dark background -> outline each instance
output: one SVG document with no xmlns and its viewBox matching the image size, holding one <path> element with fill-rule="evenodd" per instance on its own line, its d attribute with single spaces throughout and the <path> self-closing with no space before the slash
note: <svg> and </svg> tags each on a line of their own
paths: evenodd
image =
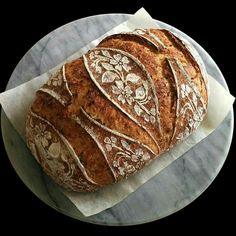
<svg viewBox="0 0 236 236">
<path fill-rule="evenodd" d="M 45 35 L 60 26 L 80 18 L 92 15 L 107 13 L 133 13 L 143 6 L 153 17 L 176 27 L 186 33 L 203 46 L 216 62 L 224 75 L 232 94 L 236 96 L 234 85 L 235 73 L 235 53 L 234 18 L 233 5 L 226 1 L 210 3 L 206 1 L 202 3 L 191 1 L 186 3 L 180 2 L 160 1 L 110 1 L 106 3 L 85 0 L 85 2 L 79 1 L 73 3 L 69 1 L 55 3 L 54 7 L 48 6 L 49 2 L 32 2 L 24 5 L 22 1 L 17 4 L 12 2 L 7 5 L 1 7 L 0 15 L 1 19 L 1 76 L 0 81 L 1 87 L 0 92 L 3 92 L 14 68 L 26 51 Z M 170 216 L 158 221 L 138 226 L 117 228 L 97 226 L 77 221 L 61 214 L 48 207 L 30 192 L 17 176 L 7 157 L 1 137 L 0 140 L 0 176 L 1 190 L 0 199 L 1 208 L 0 213 L 1 217 L 0 226 L 1 230 L 5 230 L 9 233 L 17 231 L 19 233 L 31 233 L 30 227 L 37 231 L 37 233 L 51 231 L 56 233 L 62 230 L 75 230 L 79 233 L 85 230 L 88 234 L 91 230 L 97 233 L 104 232 L 122 232 L 129 231 L 135 233 L 144 233 L 151 230 L 156 233 L 172 231 L 184 233 L 187 227 L 196 233 L 197 229 L 203 233 L 207 229 L 211 231 L 217 230 L 230 231 L 235 223 L 235 196 L 234 192 L 235 184 L 235 161 L 233 151 L 235 144 L 235 139 L 225 164 L 217 177 L 208 189 L 194 202 L 182 210 Z"/>
</svg>

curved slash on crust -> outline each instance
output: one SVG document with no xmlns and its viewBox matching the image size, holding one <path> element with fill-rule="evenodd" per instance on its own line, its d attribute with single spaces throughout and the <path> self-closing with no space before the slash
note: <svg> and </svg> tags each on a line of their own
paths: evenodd
<svg viewBox="0 0 236 236">
<path fill-rule="evenodd" d="M 127 35 L 128 36 L 132 36 L 137 37 L 143 40 L 154 47 L 155 48 L 159 51 L 166 48 L 166 47 L 163 43 L 156 35 L 152 33 L 148 30 L 141 29 L 137 29 L 131 32 L 126 32 L 113 35 L 107 37 L 109 38 L 118 37 Z M 152 40 L 146 36 L 147 35 L 153 39 L 154 40 Z M 139 33 L 140 30 L 143 33 Z"/>
<path fill-rule="evenodd" d="M 96 136 L 91 128 L 84 124 L 78 116 L 72 116 L 72 119 L 76 121 L 75 122 L 79 124 L 90 136 L 94 141 L 98 147 L 99 149 L 102 153 L 110 169 L 115 180 L 116 182 L 117 180 L 116 174 L 113 169 L 110 165 L 108 161 L 107 156 L 104 150 L 103 149 L 102 145 L 101 145 Z"/>
<path fill-rule="evenodd" d="M 32 111 L 30 111 L 30 114 L 34 117 L 44 122 L 48 125 L 55 131 L 62 141 L 67 148 L 69 152 L 78 166 L 87 181 L 95 185 L 101 186 L 100 185 L 92 180 L 88 175 L 84 167 L 80 161 L 79 157 L 78 157 L 73 148 L 66 138 L 52 125 L 49 121 L 43 118 Z"/>
<path fill-rule="evenodd" d="M 160 119 L 159 104 L 154 84 L 150 75 L 143 64 L 135 57 L 132 55 L 126 52 L 119 49 L 110 48 L 98 47 L 97 46 L 96 50 L 108 50 L 117 52 L 122 54 L 132 59 L 146 75 L 147 78 L 151 86 L 152 91 L 154 96 L 154 101 L 157 115 L 156 116 L 158 125 L 158 129 L 161 135 L 162 135 L 162 131 L 160 123 Z M 156 140 L 151 133 L 146 127 L 139 123 L 139 121 L 132 116 L 123 109 L 117 102 L 113 100 L 109 94 L 103 89 L 97 81 L 92 72 L 90 71 L 88 61 L 85 55 L 83 55 L 84 63 L 86 69 L 91 79 L 97 87 L 110 102 L 111 102 L 121 111 L 129 118 L 133 121 L 140 127 L 146 131 L 158 147 L 160 153 L 160 147 Z"/>
<path fill-rule="evenodd" d="M 176 116 L 174 130 L 172 136 L 170 140 L 170 142 L 172 141 L 176 133 L 177 119 L 178 121 L 179 111 L 179 106 L 180 94 L 178 80 L 177 76 L 174 69 L 173 63 L 171 59 L 167 58 L 166 60 L 168 64 L 168 66 L 169 66 L 174 79 L 176 90 L 176 98 L 177 96 L 176 103 Z"/>
<path fill-rule="evenodd" d="M 141 143 L 141 142 L 130 137 L 115 130 L 113 130 L 109 128 L 108 127 L 103 125 L 94 119 L 82 108 L 81 109 L 82 112 L 86 117 L 88 119 L 97 126 L 111 133 L 128 140 L 133 142 L 137 143 L 142 146 L 149 150 L 152 154 L 157 155 L 159 154 L 157 153 L 156 153 L 150 148 L 146 145 Z"/>
<path fill-rule="evenodd" d="M 52 97 L 56 100 L 63 106 L 65 107 L 66 106 L 66 102 L 63 100 L 59 94 L 52 90 L 47 88 L 41 88 L 37 91 L 40 91 L 46 93 Z"/>
<path fill-rule="evenodd" d="M 38 90 L 39 91 L 46 93 L 52 97 L 56 100 L 62 105 L 65 107 L 67 103 L 67 101 L 63 100 L 62 96 L 58 93 L 53 90 L 48 88 L 43 88 L 43 87 Z M 68 84 L 65 73 L 65 63 L 62 67 L 62 78 L 64 79 L 62 79 L 65 85 L 65 87 L 70 97 L 73 98 L 73 95 L 68 86 Z"/>
<path fill-rule="evenodd" d="M 62 68 L 63 78 L 64 83 L 65 81 L 65 86 L 68 92 L 71 97 L 72 99 L 73 97 L 73 95 L 68 86 L 68 83 L 66 77 L 65 68 L 66 64 L 64 64 Z"/>
<path fill-rule="evenodd" d="M 158 36 L 154 34 L 149 30 L 147 30 L 147 33 L 154 39 L 158 42 L 159 45 L 160 43 L 161 47 L 165 49 L 166 48 L 164 44 L 159 38 Z"/>
<path fill-rule="evenodd" d="M 182 51 L 187 53 L 193 63 L 193 64 L 197 65 L 200 70 L 206 90 L 208 93 L 209 85 L 208 87 L 207 75 L 205 67 L 203 62 L 196 49 L 185 39 L 179 35 L 178 35 L 175 33 L 163 29 L 162 31 L 166 34 L 169 35 L 172 40 L 180 47 Z"/>
</svg>

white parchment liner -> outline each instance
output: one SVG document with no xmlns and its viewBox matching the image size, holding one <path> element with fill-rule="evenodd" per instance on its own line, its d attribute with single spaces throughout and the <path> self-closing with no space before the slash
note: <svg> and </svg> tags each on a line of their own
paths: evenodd
<svg viewBox="0 0 236 236">
<path fill-rule="evenodd" d="M 193 134 L 181 143 L 177 145 L 169 151 L 163 154 L 150 165 L 128 179 L 107 187 L 94 193 L 74 193 L 62 190 L 65 194 L 85 216 L 93 215 L 113 206 L 121 201 L 162 170 L 187 151 L 196 144 L 213 132 L 223 120 L 231 108 L 235 98 L 221 86 L 215 79 L 208 75 L 208 79 L 210 91 L 208 112 L 200 126 Z M 0 94 L 0 102 L 9 120 L 24 140 L 25 140 L 25 122 L 27 112 L 35 96 L 35 92 L 48 80 L 50 74 L 57 70 L 64 62 L 47 72 L 15 88 Z M 158 28 L 156 21 L 152 19 L 150 15 L 142 8 L 127 21 L 117 26 L 99 38 L 91 42 L 66 60 L 67 61 L 77 58 L 96 46 L 102 39 L 109 35 L 121 32 L 133 30 L 137 28 Z"/>
</svg>

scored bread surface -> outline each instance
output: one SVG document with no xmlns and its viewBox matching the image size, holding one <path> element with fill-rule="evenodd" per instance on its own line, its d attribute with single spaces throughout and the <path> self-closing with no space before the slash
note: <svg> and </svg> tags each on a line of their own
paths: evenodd
<svg viewBox="0 0 236 236">
<path fill-rule="evenodd" d="M 185 138 L 195 130 L 203 119 L 208 105 L 207 82 L 202 65 L 194 58 L 187 45 L 175 35 L 166 30 L 154 29 L 138 29 L 132 32 L 116 34 L 106 38 L 95 48 L 91 50 L 82 57 L 71 62 L 64 64 L 61 69 L 51 76 L 47 83 L 39 89 L 27 117 L 26 128 L 27 143 L 34 156 L 49 176 L 60 185 L 68 189 L 81 192 L 94 191 L 106 185 L 114 183 L 135 173 L 160 155 Z"/>
</svg>

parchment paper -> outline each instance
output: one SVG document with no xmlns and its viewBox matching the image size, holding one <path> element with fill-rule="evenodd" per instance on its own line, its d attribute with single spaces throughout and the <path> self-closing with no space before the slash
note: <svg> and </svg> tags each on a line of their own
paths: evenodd
<svg viewBox="0 0 236 236">
<path fill-rule="evenodd" d="M 149 166 L 145 168 L 127 180 L 122 181 L 111 186 L 106 187 L 101 190 L 94 193 L 75 193 L 62 190 L 64 193 L 85 216 L 93 215 L 113 206 L 121 201 L 162 170 L 187 151 L 196 144 L 213 132 L 226 116 L 232 106 L 235 98 L 221 86 L 215 79 L 208 75 L 210 92 L 208 112 L 204 119 L 204 120 L 196 131 L 180 144 L 177 145 L 168 152 L 163 154 Z M 64 62 L 47 72 L 33 79 L 32 80 L 17 87 L 0 94 L 0 102 L 8 118 L 24 140 L 25 140 L 25 121 L 27 112 L 34 98 L 36 92 L 48 79 L 50 74 L 57 70 Z M 108 35 L 121 32 L 128 31 L 138 28 L 158 28 L 156 21 L 152 19 L 150 15 L 142 8 L 127 21 L 119 25 L 97 39 L 91 42 L 66 60 L 69 61 L 82 55 L 95 46 L 104 38 Z"/>
</svg>

